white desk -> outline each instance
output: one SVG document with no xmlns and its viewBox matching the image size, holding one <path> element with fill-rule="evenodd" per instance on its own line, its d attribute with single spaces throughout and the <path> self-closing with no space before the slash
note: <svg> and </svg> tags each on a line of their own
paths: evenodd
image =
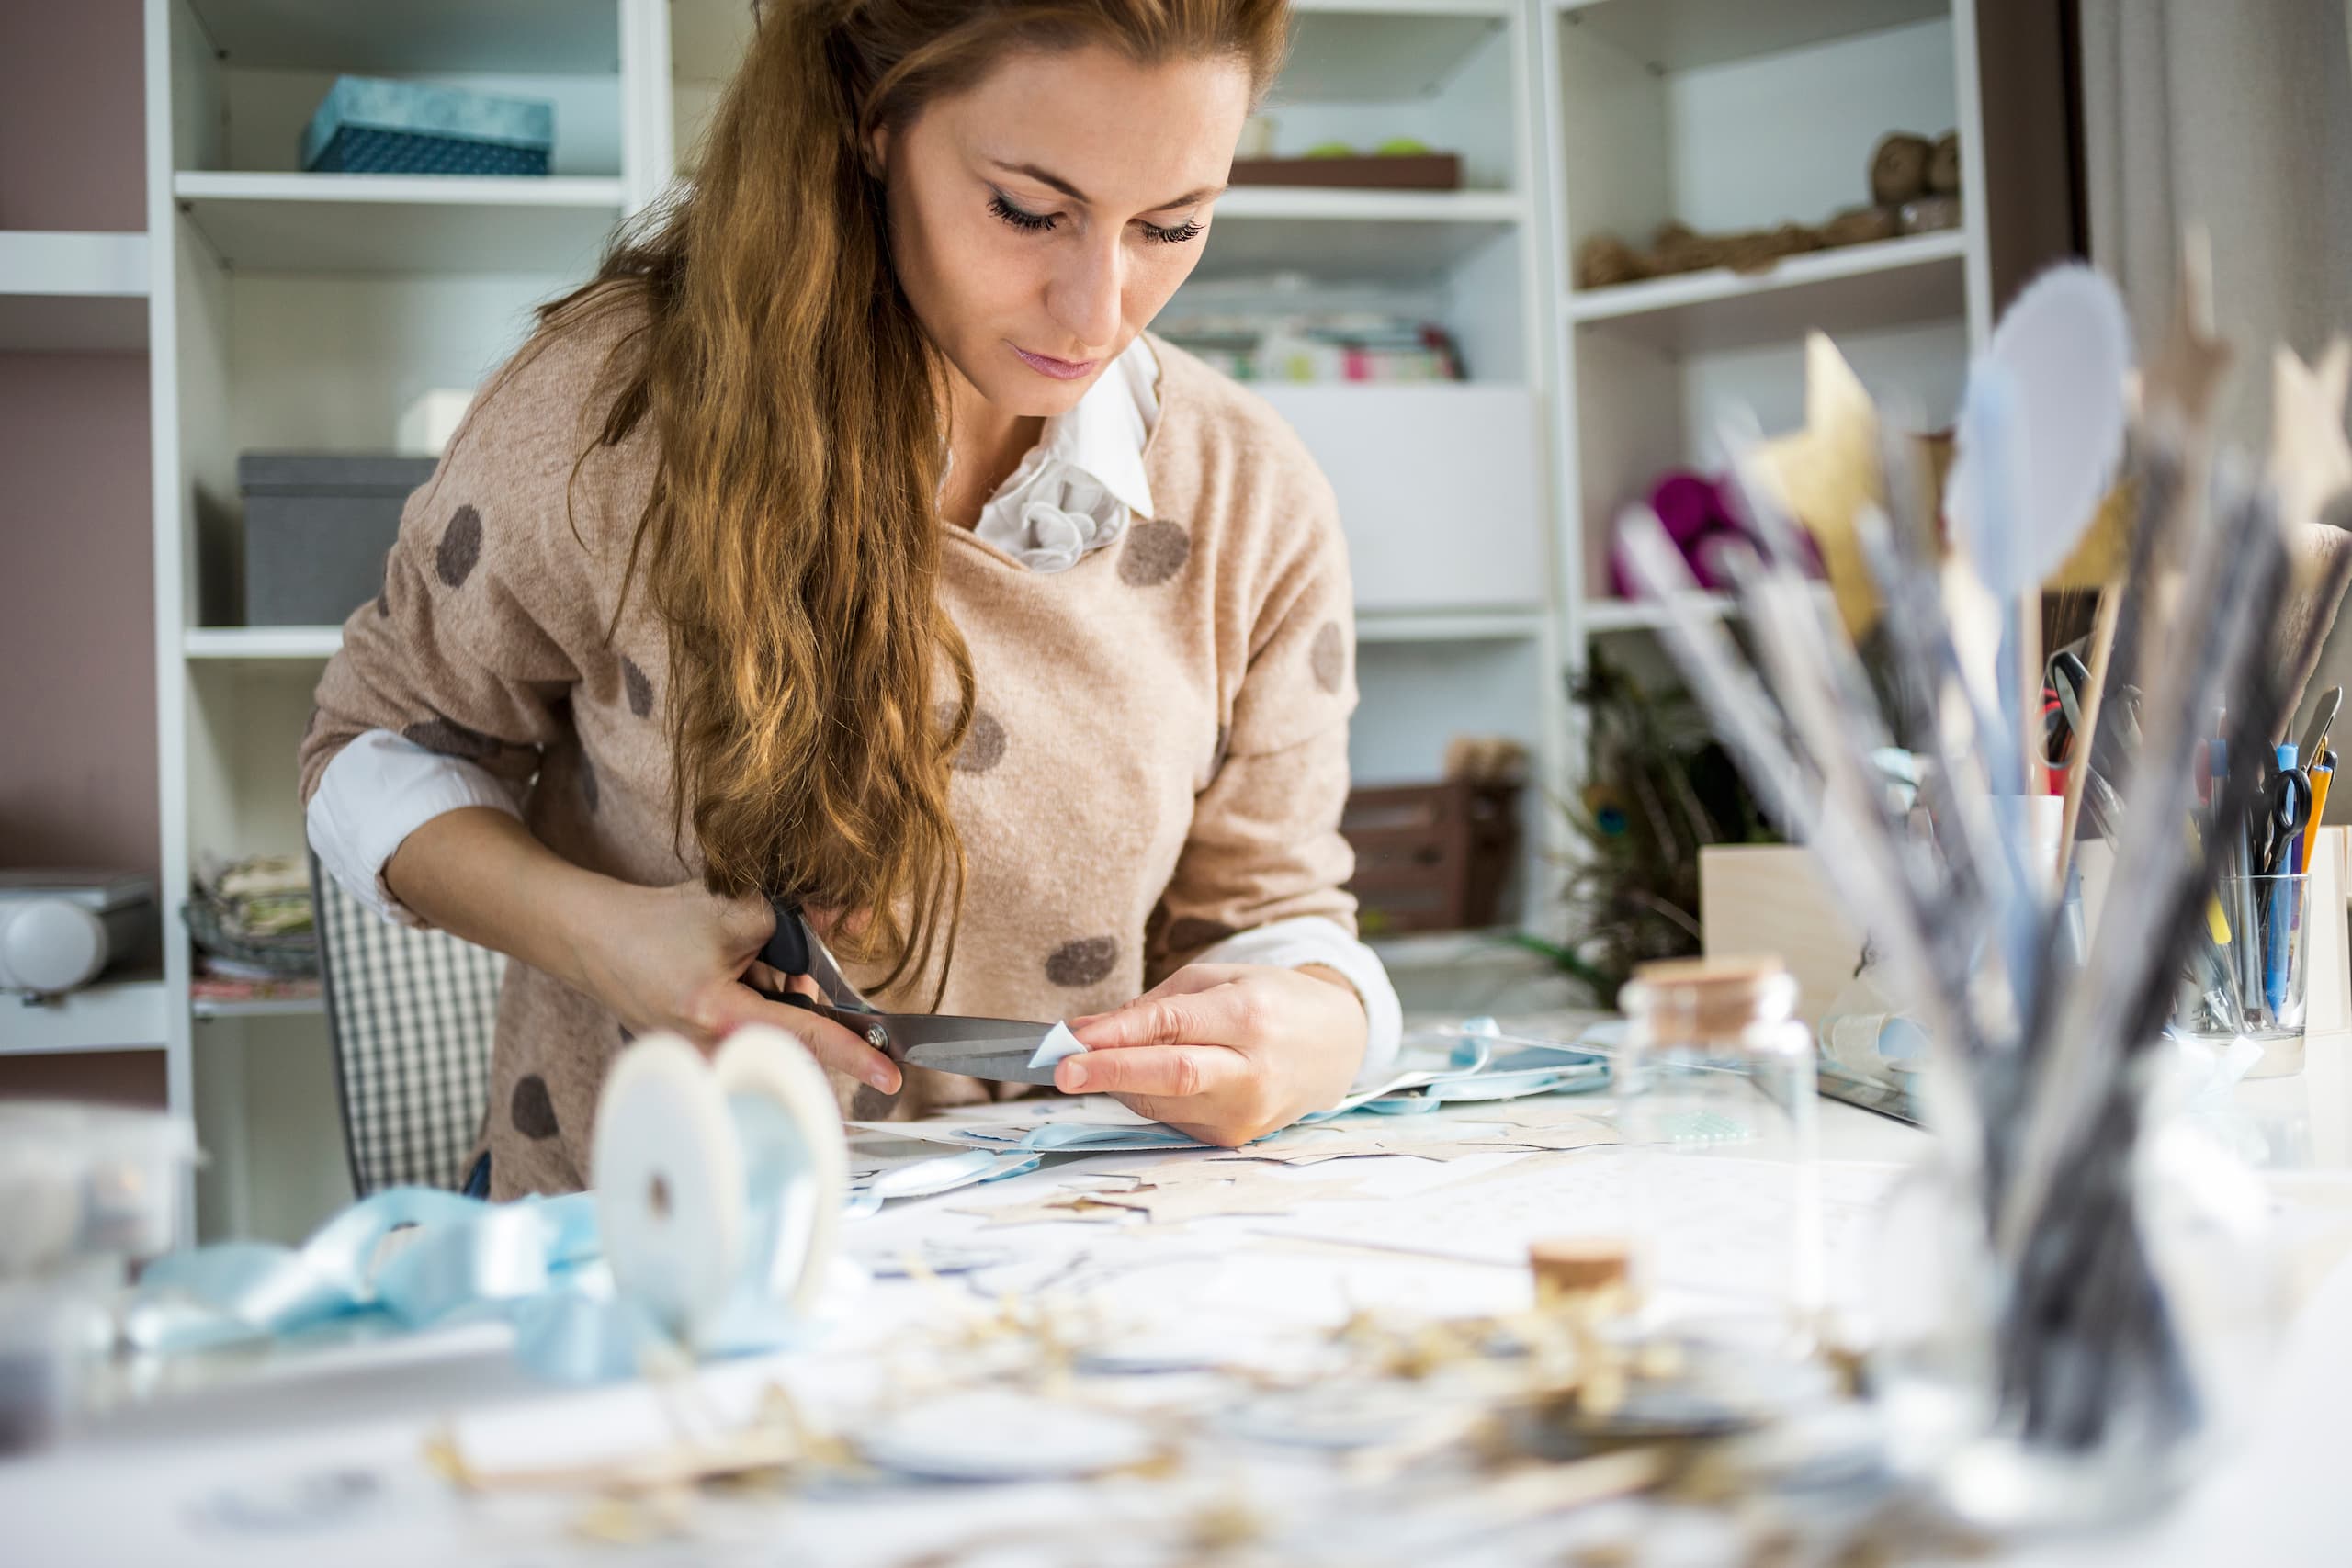
<svg viewBox="0 0 2352 1568">
<path fill-rule="evenodd" d="M 1524 1534 L 1424 1552 L 1372 1524 L 1364 1499 L 1323 1461 L 1223 1438 L 1207 1406 L 1187 1436 L 1187 1464 L 1174 1479 L 989 1486 L 878 1485 L 822 1497 L 777 1495 L 695 1505 L 695 1540 L 625 1553 L 569 1533 L 586 1504 L 581 1495 L 462 1496 L 426 1466 L 424 1441 L 448 1419 L 477 1463 L 547 1462 L 614 1432 L 662 1431 L 659 1406 L 644 1385 L 569 1392 L 532 1384 L 509 1361 L 500 1329 L 476 1328 L 264 1369 L 122 1415 L 100 1432 L 36 1458 L 0 1465 L 0 1560 L 11 1563 L 384 1563 L 404 1568 L 628 1561 L 876 1564 L 1156 1562 L 1179 1558 L 1137 1546 L 1173 1540 L 1205 1510 L 1247 1499 L 1268 1510 L 1328 1509 L 1334 1525 L 1330 1561 L 1528 1562 L 1539 1540 L 1546 1562 L 1579 1529 L 1625 1530 L 1627 1505 L 1605 1505 Z M 1225 1322 L 1332 1326 L 1363 1303 L 1431 1314 L 1499 1311 L 1527 1299 L 1525 1269 L 1322 1247 L 1263 1234 L 1282 1224 L 1232 1216 L 1197 1222 L 1174 1235 L 1142 1239 L 1104 1225 L 1057 1224 L 990 1231 L 961 1209 L 1039 1197 L 1082 1169 L 1201 1156 L 1102 1156 L 981 1189 L 899 1206 L 851 1230 L 854 1250 L 870 1258 L 946 1239 L 1002 1246 L 1014 1255 L 1001 1269 L 941 1285 L 877 1280 L 826 1339 L 799 1353 L 704 1368 L 696 1383 L 717 1408 L 743 1409 L 764 1383 L 781 1382 L 820 1422 L 854 1417 L 888 1379 L 910 1376 L 905 1349 L 999 1291 L 1057 1291 L 1139 1332 L 1204 1333 Z M 2352 1562 L 2352 1526 L 2338 1455 L 2352 1385 L 2352 1272 L 2338 1268 L 2308 1303 L 2286 1346 L 2267 1419 L 2252 1443 L 2175 1512 L 2122 1540 L 2069 1542 L 2015 1554 L 2018 1563 L 2167 1566 Z M 2307 1152 L 2340 1154 L 2346 1111 L 2341 1056 L 2314 1050 L 2313 1073 L 2242 1088 L 2233 1102 L 2253 1132 Z M 1356 1179 L 1392 1197 L 1510 1165 L 1512 1156 L 1481 1156 L 1442 1166 L 1397 1156 L 1323 1166 L 1285 1177 L 1306 1182 Z M 1829 1153 L 1845 1160 L 1905 1160 L 1923 1147 L 1921 1134 L 1849 1107 L 1824 1106 Z M 249 1517 L 327 1477 L 357 1476 L 361 1498 L 312 1529 L 265 1529 Z M 1563 1156 L 1493 1188 L 1536 1193 L 1572 1176 L 1574 1157 Z M 1697 1540 L 1695 1561 L 1721 1561 L 1729 1545 L 1643 1527 L 1643 1541 Z M 1001 1531 L 1008 1543 L 995 1555 L 922 1554 Z"/>
</svg>

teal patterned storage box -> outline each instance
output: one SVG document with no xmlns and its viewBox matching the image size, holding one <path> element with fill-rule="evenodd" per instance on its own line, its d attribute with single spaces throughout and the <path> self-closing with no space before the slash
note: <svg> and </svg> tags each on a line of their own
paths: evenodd
<svg viewBox="0 0 2352 1568">
<path fill-rule="evenodd" d="M 303 133 L 301 168 L 313 173 L 546 175 L 552 140 L 553 108 L 548 103 L 411 83 L 345 76 L 337 78 Z"/>
</svg>

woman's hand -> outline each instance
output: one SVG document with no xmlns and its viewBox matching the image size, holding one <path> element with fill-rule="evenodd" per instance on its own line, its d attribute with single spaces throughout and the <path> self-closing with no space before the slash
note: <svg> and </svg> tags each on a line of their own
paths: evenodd
<svg viewBox="0 0 2352 1568">
<path fill-rule="evenodd" d="M 1205 964 L 1182 968 L 1151 992 L 1109 1013 L 1071 1021 L 1072 1032 L 1088 1050 L 1060 1062 L 1055 1085 L 1069 1093 L 1108 1092 L 1139 1113 L 1207 1143 L 1236 1147 L 1343 1099 L 1363 1060 L 1367 1040 L 1366 1012 L 1352 987 L 1330 970 Z"/>
<path fill-rule="evenodd" d="M 542 843 L 511 813 L 469 807 L 434 817 L 404 840 L 384 866 L 383 878 L 393 895 L 420 916 L 454 934 L 547 972 L 610 1008 L 634 1032 L 672 1029 L 709 1048 L 745 1022 L 770 1022 L 799 1039 L 820 1063 L 889 1093 L 901 1084 L 899 1066 L 849 1031 L 810 1012 L 763 998 L 746 982 L 817 996 L 817 987 L 804 977 L 788 982 L 754 961 L 774 931 L 774 917 L 764 899 L 717 897 L 695 881 L 659 888 L 633 885 L 574 865 Z"/>
<path fill-rule="evenodd" d="M 634 1030 L 670 1029 L 709 1047 L 746 1022 L 770 1023 L 797 1036 L 819 1061 L 889 1094 L 899 1090 L 901 1075 L 896 1063 L 831 1020 L 763 998 L 752 986 L 824 999 L 808 976 L 784 976 L 756 960 L 775 931 L 774 914 L 765 900 L 753 896 L 725 899 L 693 881 L 653 889 L 611 881 L 609 895 L 594 901 L 573 923 L 573 951 L 581 987 L 615 1011 Z"/>
</svg>

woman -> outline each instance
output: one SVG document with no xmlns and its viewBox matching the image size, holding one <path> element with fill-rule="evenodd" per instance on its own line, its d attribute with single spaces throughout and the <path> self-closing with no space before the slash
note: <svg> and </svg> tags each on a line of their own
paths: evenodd
<svg viewBox="0 0 2352 1568">
<path fill-rule="evenodd" d="M 301 753 L 311 839 L 330 872 L 378 908 L 508 953 L 485 1143 L 493 1196 L 581 1186 L 602 1073 L 631 1032 L 669 1027 L 707 1043 L 754 1019 L 783 1026 L 867 1100 L 901 1089 L 899 1068 L 846 1031 L 756 993 L 773 892 L 815 910 L 854 980 L 886 1007 L 1072 1021 L 1087 1050 L 1057 1069 L 1062 1090 L 1106 1093 L 1209 1141 L 1238 1144 L 1333 1102 L 1394 1055 L 1397 1004 L 1375 958 L 1354 940 L 1340 814 L 1352 683 L 1349 579 L 1329 490 L 1297 441 L 1262 404 L 1141 330 L 1194 266 L 1248 110 L 1278 68 L 1288 16 L 1280 0 L 773 0 L 684 194 L 567 300 L 482 393 L 431 481 L 410 501 L 380 597 L 349 621 Z M 978 1085 L 914 1072 L 900 1114 L 980 1094 Z"/>
</svg>

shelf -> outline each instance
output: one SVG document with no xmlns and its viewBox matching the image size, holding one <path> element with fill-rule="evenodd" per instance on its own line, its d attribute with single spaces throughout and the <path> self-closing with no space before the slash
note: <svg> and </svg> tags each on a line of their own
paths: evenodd
<svg viewBox="0 0 2352 1568">
<path fill-rule="evenodd" d="M 1949 16 L 1948 0 L 1558 0 L 1564 26 L 1585 28 L 1657 73 L 1668 73 L 1718 65 Z"/>
<path fill-rule="evenodd" d="M 1423 611 L 1361 610 L 1355 626 L 1359 644 L 1382 643 L 1516 641 L 1541 637 L 1546 619 L 1542 609 L 1530 607 L 1483 611 Z"/>
<path fill-rule="evenodd" d="M 1667 612 L 1662 604 L 1650 601 L 1632 601 L 1611 598 L 1586 601 L 1579 619 L 1588 634 L 1598 635 L 1627 631 L 1656 629 L 1667 624 Z M 1735 615 L 1736 604 L 1729 594 L 1709 596 L 1708 610 L 1719 617 Z"/>
<path fill-rule="evenodd" d="M 1964 314 L 1965 231 L 1947 231 L 1788 257 L 1766 273 L 1750 276 L 1717 269 L 1568 294 L 1566 314 L 1577 324 L 1625 332 L 1668 351 L 1687 355 L 1795 341 L 1815 328 L 1838 334 Z"/>
<path fill-rule="evenodd" d="M 167 987 L 162 978 L 138 977 L 96 983 L 50 1001 L 29 1004 L 14 996 L 0 996 L 0 1055 L 160 1048 L 166 1040 Z"/>
<path fill-rule="evenodd" d="M 1270 96 L 1269 107 L 1278 115 L 1283 106 L 1331 102 L 1357 104 L 1420 98 L 1434 94 L 1480 45 L 1507 25 L 1508 5 L 1498 3 L 1447 5 L 1439 0 L 1396 3 L 1381 0 L 1330 0 L 1293 6 L 1296 16 L 1293 50 Z"/>
<path fill-rule="evenodd" d="M 184 635 L 184 654 L 188 660 L 241 662 L 325 661 L 340 649 L 342 629 L 339 626 L 317 626 L 213 627 L 189 628 Z"/>
<path fill-rule="evenodd" d="M 191 1002 L 191 1015 L 198 1020 L 214 1020 L 266 1017 L 323 1016 L 325 1003 L 321 996 L 300 998 L 233 1001 L 198 998 Z"/>
<path fill-rule="evenodd" d="M 1212 233 L 1195 276 L 1206 280 L 1291 272 L 1311 275 L 1317 282 L 1414 282 L 1430 278 L 1512 231 L 1525 217 L 1525 202 L 1516 192 L 1472 190 L 1443 192 L 1237 187 L 1218 197 Z"/>
<path fill-rule="evenodd" d="M 1668 623 L 1664 607 L 1653 601 L 1630 601 L 1608 598 L 1585 601 L 1580 618 L 1587 635 L 1656 629 Z M 1736 596 L 1728 593 L 1712 593 L 1704 596 L 1705 612 L 1718 618 L 1736 617 L 1740 613 Z M 1815 580 L 1810 584 L 1818 611 L 1825 615 L 1836 615 L 1836 603 L 1826 581 Z"/>
<path fill-rule="evenodd" d="M 151 246 L 145 232 L 85 232 L 0 231 L 0 352 L 136 352 L 146 348 Z"/>
<path fill-rule="evenodd" d="M 238 271 L 396 275 L 468 273 L 581 274 L 594 264 L 621 212 L 623 188 L 618 178 L 322 175 L 188 171 L 175 175 L 174 193 L 223 262 Z"/>
<path fill-rule="evenodd" d="M 601 73 L 618 71 L 617 8 L 613 0 L 530 0 L 529 4 L 484 4 L 482 0 L 401 0 L 398 5 L 356 5 L 347 0 L 188 0 L 207 39 L 229 68 L 305 68 L 357 73 Z"/>
</svg>

